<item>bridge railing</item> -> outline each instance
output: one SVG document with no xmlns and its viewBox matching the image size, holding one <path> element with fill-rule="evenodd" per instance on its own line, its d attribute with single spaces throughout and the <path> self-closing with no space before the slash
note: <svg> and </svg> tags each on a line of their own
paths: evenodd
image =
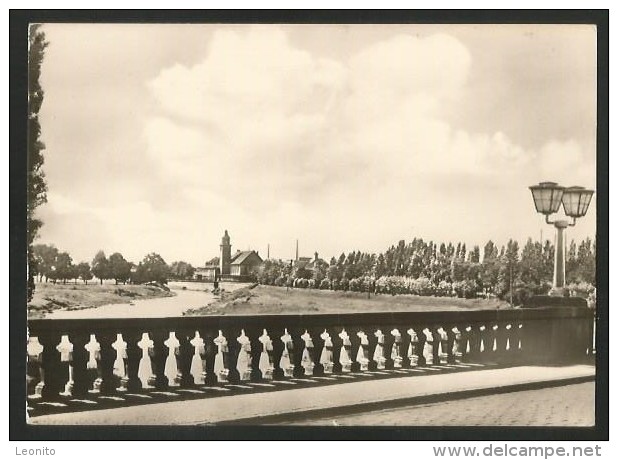
<svg viewBox="0 0 618 460">
<path fill-rule="evenodd" d="M 368 372 L 383 369 L 453 365 L 462 362 L 510 365 L 575 363 L 589 360 L 592 352 L 592 313 L 584 308 L 540 308 L 532 309 L 342 314 L 217 316 L 140 319 L 84 319 L 62 320 L 41 319 L 29 321 L 27 382 L 29 399 L 54 400 L 100 394 L 108 395 L 221 385 L 228 383 L 257 382 L 351 372 Z"/>
</svg>

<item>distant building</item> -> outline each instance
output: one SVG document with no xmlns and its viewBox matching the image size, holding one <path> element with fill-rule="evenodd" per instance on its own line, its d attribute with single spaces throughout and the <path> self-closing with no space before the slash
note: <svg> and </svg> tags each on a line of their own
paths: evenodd
<svg viewBox="0 0 618 460">
<path fill-rule="evenodd" d="M 233 277 L 246 277 L 251 276 L 252 270 L 262 264 L 263 260 L 256 251 L 238 251 L 231 259 L 229 264 L 230 270 L 229 275 Z"/>
<path fill-rule="evenodd" d="M 324 260 L 320 259 L 317 252 L 315 252 L 313 261 L 310 257 L 298 257 L 297 255 L 297 260 L 295 261 L 294 266 L 297 271 L 307 270 L 312 276 L 315 271 L 316 267 L 320 264 L 328 264 Z"/>
<path fill-rule="evenodd" d="M 207 264 L 203 267 L 199 267 L 195 269 L 194 275 L 194 279 L 201 281 L 207 281 L 212 282 L 216 280 L 214 279 L 219 277 L 220 271 L 219 266 L 215 265 L 209 265 Z"/>
<path fill-rule="evenodd" d="M 256 251 L 238 251 L 232 256 L 230 237 L 226 229 L 220 244 L 220 256 L 218 265 L 210 264 L 207 263 L 204 267 L 200 267 L 196 269 L 194 277 L 196 280 L 213 281 L 217 278 L 225 280 L 238 281 L 247 281 L 252 279 L 253 270 L 262 264 L 263 260 Z"/>
</svg>

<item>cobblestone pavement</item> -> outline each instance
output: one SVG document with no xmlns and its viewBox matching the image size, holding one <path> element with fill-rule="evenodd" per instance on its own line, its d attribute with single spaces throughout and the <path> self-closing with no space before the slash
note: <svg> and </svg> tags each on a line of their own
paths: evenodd
<svg viewBox="0 0 618 460">
<path fill-rule="evenodd" d="M 593 382 L 557 387 L 500 394 L 422 405 L 417 405 L 379 411 L 373 411 L 359 414 L 295 420 L 291 423 L 281 423 L 287 425 L 308 425 L 351 426 L 357 425 L 390 426 L 590 426 L 594 425 L 595 383 Z"/>
</svg>

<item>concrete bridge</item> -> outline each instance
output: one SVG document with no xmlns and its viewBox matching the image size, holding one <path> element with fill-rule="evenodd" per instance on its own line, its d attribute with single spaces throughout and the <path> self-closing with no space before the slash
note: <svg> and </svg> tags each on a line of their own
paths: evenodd
<svg viewBox="0 0 618 460">
<path fill-rule="evenodd" d="M 74 320 L 33 320 L 29 322 L 28 359 L 28 404 L 29 424 L 184 424 L 256 422 L 259 418 L 364 405 L 375 407 L 456 393 L 492 391 L 522 386 L 577 381 L 593 377 L 593 312 L 583 307 L 543 307 L 534 309 L 346 314 L 177 317 L 173 318 Z"/>
</svg>

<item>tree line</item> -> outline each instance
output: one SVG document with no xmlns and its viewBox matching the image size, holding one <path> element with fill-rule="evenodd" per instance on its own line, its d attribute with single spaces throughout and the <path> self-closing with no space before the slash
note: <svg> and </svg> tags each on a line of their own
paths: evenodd
<svg viewBox="0 0 618 460">
<path fill-rule="evenodd" d="M 552 285 L 555 247 L 549 240 L 542 242 L 529 239 L 521 250 L 517 241 L 510 239 L 506 245 L 499 247 L 490 239 L 482 248 L 475 246 L 468 251 L 465 243 L 436 243 L 415 237 L 408 245 L 403 239 L 380 254 L 355 251 L 331 258 L 329 262 L 319 259 L 313 263 L 312 269 L 307 269 L 305 265 L 273 259 L 265 261 L 252 272 L 257 282 L 269 285 L 389 294 L 408 294 L 464 297 L 497 297 L 519 304 L 532 295 L 546 294 Z M 91 263 L 85 262 L 74 264 L 71 256 L 52 245 L 39 244 L 33 247 L 34 273 L 42 281 L 62 282 L 82 280 L 85 284 L 95 277 L 100 281 L 112 279 L 117 283 L 166 282 L 170 279 L 183 280 L 194 278 L 195 268 L 187 262 L 178 261 L 168 265 L 159 254 L 149 253 L 137 264 L 127 261 L 118 251 L 107 257 L 103 251 L 97 252 Z M 596 284 L 596 242 L 587 238 L 578 244 L 572 240 L 566 252 L 566 281 L 570 290 L 580 294 L 591 294 Z"/>
<path fill-rule="evenodd" d="M 100 284 L 105 280 L 114 280 L 116 284 L 123 283 L 139 284 L 149 282 L 167 283 L 168 279 L 185 279 L 193 277 L 194 269 L 188 262 L 180 261 L 168 265 L 158 253 L 149 253 L 138 264 L 128 261 L 120 252 L 114 252 L 108 258 L 103 251 L 98 251 L 91 262 L 82 262 L 75 264 L 69 253 L 58 250 L 54 245 L 38 244 L 33 246 L 32 255 L 32 275 L 38 277 L 39 282 L 43 281 L 60 282 L 65 283 L 71 280 L 75 282 L 79 280 L 86 284 L 96 276 Z"/>
<path fill-rule="evenodd" d="M 407 244 L 403 240 L 378 255 L 356 251 L 331 258 L 329 263 L 318 259 L 312 270 L 307 270 L 304 266 L 278 260 L 267 260 L 255 273 L 258 282 L 270 285 L 393 294 L 411 294 L 466 297 L 497 297 L 519 304 L 532 295 L 546 294 L 552 286 L 555 246 L 548 240 L 541 242 L 528 239 L 521 251 L 517 241 L 511 239 L 505 246 L 499 247 L 490 239 L 481 250 L 478 245 L 468 250 L 465 243 L 436 243 L 416 238 Z M 583 294 L 590 294 L 596 283 L 596 243 L 588 238 L 578 244 L 571 240 L 566 256 L 566 280 L 571 290 Z"/>
</svg>

